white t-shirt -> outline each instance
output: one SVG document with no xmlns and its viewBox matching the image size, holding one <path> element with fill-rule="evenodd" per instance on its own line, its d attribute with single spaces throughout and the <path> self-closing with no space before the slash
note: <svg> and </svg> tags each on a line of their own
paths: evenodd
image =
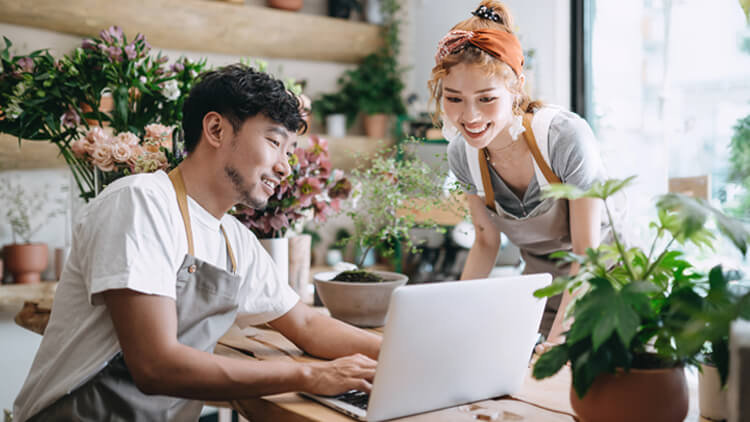
<svg viewBox="0 0 750 422">
<path fill-rule="evenodd" d="M 30 372 L 14 404 L 15 421 L 24 421 L 79 386 L 100 370 L 121 349 L 108 311 L 100 294 L 106 290 L 126 288 L 144 293 L 175 298 L 176 274 L 187 253 L 187 239 L 174 188 L 165 172 L 122 178 L 113 183 L 81 211 L 74 228 L 72 248 L 57 289 L 50 319 Z M 195 257 L 221 268 L 227 268 L 227 248 L 219 225 L 224 227 L 237 261 L 237 273 L 242 277 L 239 312 L 249 314 L 244 320 L 256 325 L 281 317 L 298 302 L 299 298 L 289 285 L 278 281 L 273 261 L 253 234 L 234 217 L 227 215 L 218 220 L 188 196 L 188 205 L 193 234 Z"/>
</svg>

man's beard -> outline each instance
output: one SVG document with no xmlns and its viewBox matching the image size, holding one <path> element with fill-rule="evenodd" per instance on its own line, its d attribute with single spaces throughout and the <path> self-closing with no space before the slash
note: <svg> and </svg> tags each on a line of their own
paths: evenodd
<svg viewBox="0 0 750 422">
<path fill-rule="evenodd" d="M 231 182 L 235 190 L 239 196 L 242 204 L 255 209 L 261 209 L 265 208 L 267 204 L 267 200 L 260 200 L 254 199 L 250 193 L 250 189 L 246 187 L 242 178 L 237 170 L 230 165 L 226 165 L 224 169 L 225 174 Z"/>
</svg>

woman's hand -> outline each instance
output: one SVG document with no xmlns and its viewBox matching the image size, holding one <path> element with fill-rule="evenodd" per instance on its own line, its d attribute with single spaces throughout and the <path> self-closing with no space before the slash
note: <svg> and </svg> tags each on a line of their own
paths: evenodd
<svg viewBox="0 0 750 422">
<path fill-rule="evenodd" d="M 304 384 L 304 391 L 316 394 L 327 395 L 333 395 L 340 394 L 353 389 L 370 393 L 377 364 L 376 361 L 362 354 L 356 354 L 326 362 L 316 362 L 306 364 L 306 380 Z"/>
</svg>

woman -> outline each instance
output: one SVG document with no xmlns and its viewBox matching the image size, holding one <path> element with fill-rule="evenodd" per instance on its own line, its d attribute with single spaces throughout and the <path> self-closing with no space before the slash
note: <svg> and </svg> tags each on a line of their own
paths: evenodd
<svg viewBox="0 0 750 422">
<path fill-rule="evenodd" d="M 524 91 L 523 54 L 519 41 L 512 33 L 513 24 L 511 14 L 501 2 L 484 0 L 474 12 L 474 16 L 459 23 L 440 41 L 429 85 L 438 116 L 443 118 L 443 133 L 450 142 L 448 156 L 450 168 L 460 181 L 468 186 L 468 203 L 476 235 L 460 279 L 486 278 L 493 267 L 500 244 L 500 231 L 520 248 L 526 265 L 524 273 L 550 272 L 555 277 L 578 272 L 577 265 L 559 266 L 548 256 L 553 252 L 566 250 L 583 255 L 588 247 L 596 247 L 609 236 L 602 222 L 603 207 L 599 200 L 585 198 L 569 201 L 542 198 L 541 188 L 550 183 L 568 183 L 587 190 L 595 181 L 605 179 L 596 141 L 588 124 L 574 113 L 530 99 Z M 568 292 L 561 297 L 549 299 L 540 330 L 550 342 L 558 342 L 563 331 L 563 311 L 570 299 Z"/>
</svg>

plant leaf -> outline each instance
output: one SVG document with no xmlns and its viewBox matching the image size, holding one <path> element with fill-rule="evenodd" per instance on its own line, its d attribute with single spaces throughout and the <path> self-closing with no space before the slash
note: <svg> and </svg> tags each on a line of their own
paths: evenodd
<svg viewBox="0 0 750 422">
<path fill-rule="evenodd" d="M 532 374 L 535 379 L 541 379 L 549 377 L 557 373 L 565 364 L 569 359 L 568 347 L 564 344 L 561 344 L 553 347 L 539 357 L 533 368 Z"/>
</svg>

